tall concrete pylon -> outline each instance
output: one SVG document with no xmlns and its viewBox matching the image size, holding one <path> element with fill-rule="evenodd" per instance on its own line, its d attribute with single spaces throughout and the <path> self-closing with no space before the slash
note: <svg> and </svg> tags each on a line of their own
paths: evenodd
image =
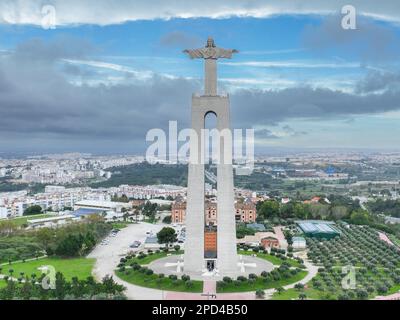
<svg viewBox="0 0 400 320">
<path fill-rule="evenodd" d="M 217 90 L 217 60 L 221 58 L 232 58 L 233 53 L 237 53 L 237 50 L 224 49 L 216 47 L 213 39 L 209 38 L 206 46 L 202 48 L 184 51 L 191 59 L 200 58 L 205 60 L 205 79 L 203 95 L 193 95 L 192 99 L 191 120 L 192 128 L 197 134 L 198 139 L 190 139 L 190 150 L 191 156 L 189 162 L 186 222 L 186 237 L 184 257 L 184 271 L 188 273 L 195 273 L 204 272 L 208 260 L 205 256 L 204 243 L 205 218 L 204 163 L 204 139 L 202 130 L 205 125 L 205 118 L 208 113 L 214 113 L 217 118 L 217 128 L 220 132 L 230 130 L 230 105 L 228 96 L 219 96 Z M 217 254 L 215 267 L 221 276 L 238 273 L 238 261 L 236 245 L 236 226 L 235 217 L 232 157 L 232 143 L 220 137 L 220 149 L 219 162 L 217 166 Z"/>
</svg>

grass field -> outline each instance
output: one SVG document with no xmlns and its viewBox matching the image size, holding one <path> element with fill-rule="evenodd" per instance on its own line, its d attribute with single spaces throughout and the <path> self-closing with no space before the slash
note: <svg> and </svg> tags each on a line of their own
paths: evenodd
<svg viewBox="0 0 400 320">
<path fill-rule="evenodd" d="M 54 216 L 55 215 L 49 214 L 38 214 L 40 215 L 23 216 L 24 217 L 15 218 L 11 220 L 14 224 L 18 226 L 23 226 L 21 225 L 27 224 L 27 220 L 32 220 L 46 218 Z"/>
<path fill-rule="evenodd" d="M 130 224 L 127 222 L 113 222 L 112 225 L 113 229 L 121 229 L 125 228 Z"/>
<path fill-rule="evenodd" d="M 121 279 L 130 283 L 140 286 L 162 290 L 170 291 L 191 292 L 202 292 L 203 288 L 203 282 L 194 280 L 191 281 L 193 286 L 188 288 L 182 280 L 177 280 L 173 281 L 167 277 L 160 279 L 158 275 L 155 274 L 149 275 L 131 269 L 126 271 L 116 271 L 116 275 Z"/>
<path fill-rule="evenodd" d="M 167 256 L 167 253 L 166 253 L 162 251 L 161 252 L 148 255 L 146 257 L 142 258 L 141 259 L 136 257 L 128 260 L 127 265 L 128 265 L 133 262 L 136 262 L 141 265 L 147 265 L 151 263 L 151 262 L 161 258 L 163 258 Z M 183 250 L 182 252 L 181 250 L 177 252 L 175 251 L 169 252 L 169 254 L 175 254 L 175 255 L 179 254 L 183 254 Z"/>
<path fill-rule="evenodd" d="M 293 259 L 288 258 L 285 260 L 283 260 L 275 256 L 269 254 L 261 253 L 256 253 L 252 251 L 248 251 L 240 249 L 238 252 L 238 254 L 247 255 L 255 255 L 259 258 L 265 259 L 273 264 L 278 266 L 282 264 L 283 262 L 287 262 L 293 267 L 301 267 L 302 265 L 297 261 Z"/>
<path fill-rule="evenodd" d="M 326 299 L 329 300 L 332 298 L 330 294 L 325 292 L 325 296 L 319 291 L 312 288 L 308 288 L 304 290 L 290 289 L 286 290 L 281 293 L 276 293 L 272 296 L 272 300 L 295 300 L 299 299 L 299 295 L 302 293 L 306 294 L 307 298 L 307 299 L 318 300 L 322 300 Z"/>
<path fill-rule="evenodd" d="M 80 279 L 85 279 L 90 276 L 96 259 L 78 258 L 69 259 L 53 258 L 44 258 L 39 260 L 28 261 L 24 263 L 22 262 L 17 263 L 2 265 L 2 274 L 9 275 L 9 270 L 12 269 L 14 270 L 13 277 L 18 278 L 23 271 L 25 275 L 30 276 L 34 273 L 38 276 L 42 273 L 38 269 L 39 267 L 49 265 L 55 268 L 56 272 L 60 272 L 69 280 L 73 277 L 77 277 Z"/>
</svg>

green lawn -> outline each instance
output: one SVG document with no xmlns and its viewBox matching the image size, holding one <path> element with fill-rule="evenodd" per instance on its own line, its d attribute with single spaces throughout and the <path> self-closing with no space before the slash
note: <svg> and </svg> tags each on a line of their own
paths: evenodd
<svg viewBox="0 0 400 320">
<path fill-rule="evenodd" d="M 170 291 L 191 292 L 202 292 L 203 288 L 203 282 L 194 280 L 192 281 L 193 285 L 192 287 L 188 288 L 182 280 L 173 281 L 167 277 L 161 279 L 155 274 L 149 275 L 130 269 L 125 270 L 127 271 L 116 271 L 116 275 L 121 279 L 127 282 L 140 286 L 162 290 Z"/>
<path fill-rule="evenodd" d="M 216 289 L 218 293 L 239 292 L 246 292 L 255 291 L 259 289 L 263 290 L 267 289 L 281 287 L 293 283 L 297 282 L 303 279 L 307 275 L 307 271 L 300 271 L 299 273 L 286 279 L 276 280 L 272 280 L 265 283 L 262 277 L 258 277 L 256 281 L 251 284 L 247 282 L 242 283 L 240 286 L 236 286 L 234 283 L 226 284 L 224 287 Z"/>
<path fill-rule="evenodd" d="M 256 253 L 252 251 L 247 251 L 240 249 L 239 251 L 238 249 L 238 254 L 247 255 L 255 255 L 259 258 L 265 259 L 273 264 L 278 266 L 282 264 L 283 262 L 287 262 L 293 267 L 301 267 L 302 265 L 297 261 L 293 259 L 288 258 L 285 260 L 283 260 L 275 256 L 269 254 L 261 253 Z"/>
<path fill-rule="evenodd" d="M 133 262 L 136 262 L 141 265 L 147 265 L 156 260 L 162 258 L 166 257 L 167 255 L 168 254 L 163 251 L 161 251 L 161 252 L 148 255 L 145 257 L 141 259 L 136 257 L 128 260 L 127 265 L 128 265 Z M 175 255 L 179 254 L 183 254 L 183 252 L 182 250 L 178 251 L 179 252 L 173 251 L 169 252 L 169 254 L 173 254 Z"/>
<path fill-rule="evenodd" d="M 116 270 L 116 275 L 123 280 L 139 286 L 171 291 L 194 292 L 202 292 L 202 281 L 193 281 L 193 287 L 188 288 L 182 280 L 173 281 L 167 277 L 160 279 L 157 274 L 147 275 L 141 272 L 128 268 L 124 271 Z M 254 291 L 258 289 L 265 289 L 283 286 L 299 281 L 307 275 L 307 271 L 300 271 L 300 272 L 286 279 L 264 282 L 260 276 L 253 284 L 246 282 L 238 286 L 231 284 L 226 285 L 224 288 L 220 288 L 216 291 L 223 293 L 224 292 L 241 292 Z M 168 254 L 161 250 L 161 252 L 151 254 L 140 259 L 136 257 L 129 259 L 125 264 L 126 267 L 135 262 L 143 266 L 150 264 L 153 261 L 166 257 Z M 267 254 L 257 253 L 258 257 L 269 261 L 275 265 L 281 265 L 284 261 L 277 257 Z M 287 259 L 286 261 L 290 263 L 292 267 L 298 267 L 301 265 L 298 262 L 292 259 Z M 239 253 L 249 255 L 255 253 L 248 251 L 239 251 Z M 173 251 L 168 253 L 170 254 L 183 254 L 183 251 Z"/>
<path fill-rule="evenodd" d="M 13 275 L 16 279 L 20 276 L 20 272 L 24 272 L 28 276 L 34 273 L 38 276 L 42 273 L 38 269 L 39 267 L 49 265 L 54 267 L 57 272 L 61 272 L 69 280 L 73 277 L 77 277 L 80 279 L 85 279 L 90 276 L 96 259 L 78 258 L 67 259 L 55 258 L 45 258 L 31 261 L 15 263 L 11 264 L 12 265 L 7 264 L 2 266 L 2 273 L 8 275 L 10 269 L 14 269 Z"/>
<path fill-rule="evenodd" d="M 54 216 L 55 215 L 49 214 L 38 214 L 40 215 L 22 216 L 24 217 L 15 218 L 10 220 L 18 226 L 23 226 L 21 225 L 27 224 L 27 220 L 32 220 L 46 218 Z"/>
<path fill-rule="evenodd" d="M 317 300 L 321 300 L 325 297 L 321 294 L 321 292 L 317 290 L 312 288 L 308 288 L 304 290 L 298 290 L 293 288 L 291 289 L 285 290 L 284 292 L 280 293 L 276 293 L 272 296 L 272 300 L 288 300 L 299 299 L 299 295 L 302 293 L 306 293 L 307 299 Z"/>
<path fill-rule="evenodd" d="M 114 222 L 111 224 L 113 229 L 121 229 L 125 228 L 130 224 L 127 222 Z"/>
</svg>

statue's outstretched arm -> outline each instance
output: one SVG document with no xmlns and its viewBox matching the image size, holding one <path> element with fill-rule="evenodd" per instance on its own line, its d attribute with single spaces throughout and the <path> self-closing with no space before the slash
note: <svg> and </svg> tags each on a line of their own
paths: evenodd
<svg viewBox="0 0 400 320">
<path fill-rule="evenodd" d="M 203 56 L 203 49 L 199 49 L 187 50 L 187 49 L 183 51 L 184 53 L 188 54 L 191 59 L 198 58 L 203 58 L 204 54 Z"/>
</svg>

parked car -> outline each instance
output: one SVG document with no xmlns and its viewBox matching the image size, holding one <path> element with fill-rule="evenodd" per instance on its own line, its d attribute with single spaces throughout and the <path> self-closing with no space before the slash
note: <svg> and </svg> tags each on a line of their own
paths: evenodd
<svg viewBox="0 0 400 320">
<path fill-rule="evenodd" d="M 135 241 L 128 247 L 133 248 L 138 248 L 141 244 L 141 242 L 139 241 Z"/>
</svg>

